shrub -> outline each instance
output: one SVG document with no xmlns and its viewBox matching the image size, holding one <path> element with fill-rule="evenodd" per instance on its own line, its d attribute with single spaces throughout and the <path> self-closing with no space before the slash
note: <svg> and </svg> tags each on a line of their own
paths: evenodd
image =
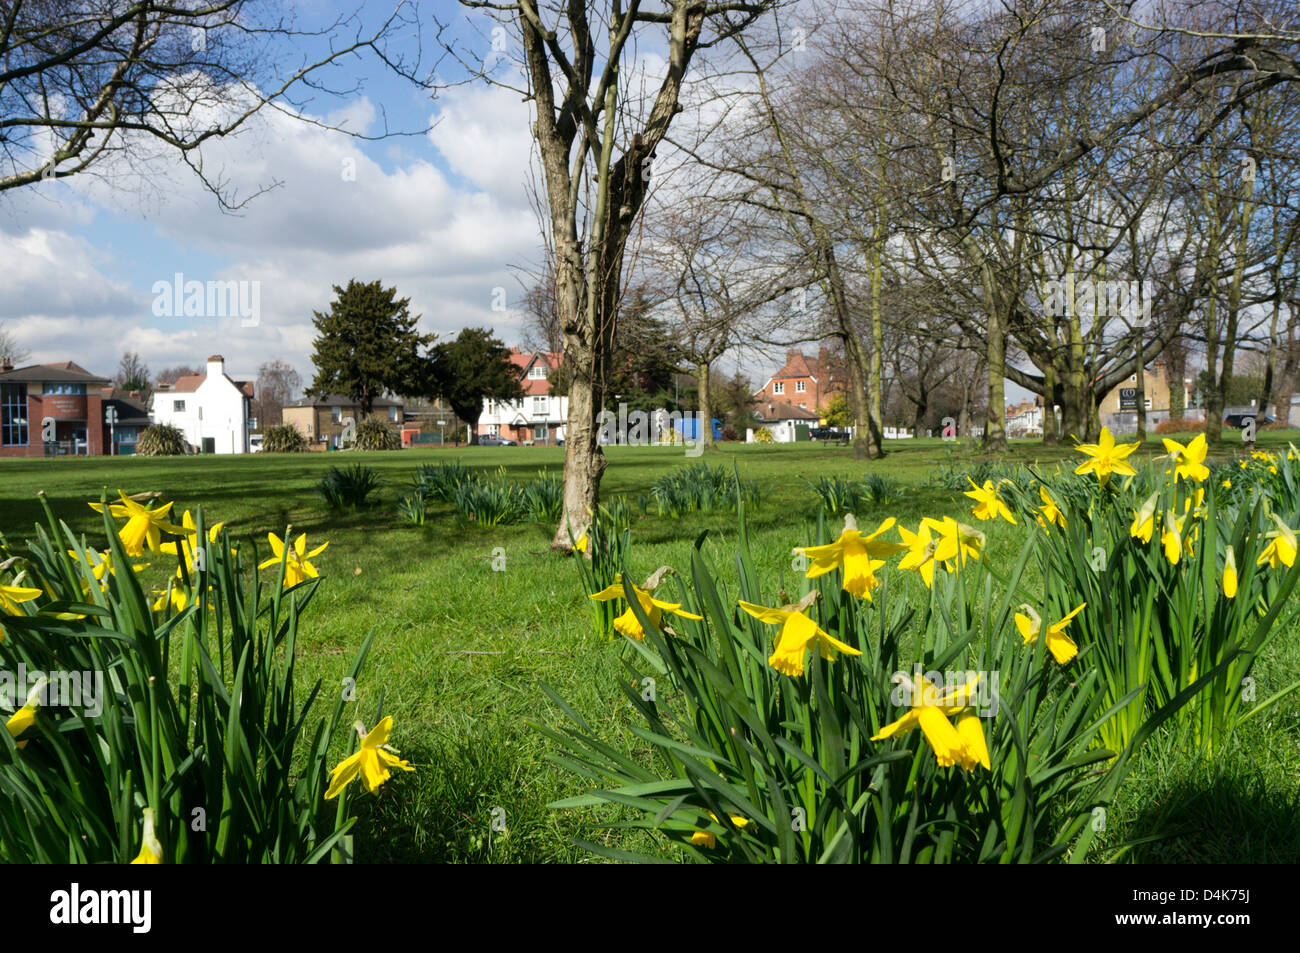
<svg viewBox="0 0 1300 953">
<path fill-rule="evenodd" d="M 263 452 L 274 453 L 306 452 L 308 448 L 307 441 L 297 428 L 289 424 L 267 427 L 263 433 Z"/>
<path fill-rule="evenodd" d="M 470 471 L 458 460 L 433 465 L 423 464 L 417 469 L 416 482 L 427 499 L 453 503 L 457 487 L 474 479 Z"/>
<path fill-rule="evenodd" d="M 829 517 L 855 513 L 862 507 L 865 495 L 861 484 L 841 477 L 827 477 L 819 476 L 817 484 L 809 483 L 817 496 L 821 507 Z"/>
<path fill-rule="evenodd" d="M 1154 433 L 1158 435 L 1181 433 L 1195 433 L 1204 432 L 1206 424 L 1205 420 L 1199 420 L 1180 418 L 1172 418 L 1160 422 L 1154 429 Z"/>
<path fill-rule="evenodd" d="M 155 424 L 148 427 L 141 433 L 136 448 L 136 454 L 144 456 L 169 456 L 182 455 L 189 452 L 189 446 L 184 434 L 178 427 L 165 424 Z"/>
<path fill-rule="evenodd" d="M 375 416 L 371 416 L 362 421 L 355 431 L 355 437 L 351 444 L 352 449 L 364 451 L 388 451 L 401 449 L 401 443 L 400 436 L 391 429 L 383 419 Z"/>
<path fill-rule="evenodd" d="M 527 518 L 535 522 L 550 523 L 558 521 L 563 511 L 563 482 L 556 474 L 541 473 L 538 478 L 523 487 L 522 496 L 522 508 L 527 514 Z"/>
<path fill-rule="evenodd" d="M 296 646 L 319 581 L 264 597 L 251 544 L 232 549 L 228 533 L 222 531 L 201 548 L 205 559 L 178 559 L 172 587 L 184 589 L 189 605 L 178 612 L 167 598 L 151 606 L 106 506 L 104 520 L 113 572 L 96 577 L 99 556 L 45 507 L 47 522 L 24 551 L 11 551 L 0 538 L 0 561 L 21 566 L 25 584 L 44 589 L 50 606 L 77 606 L 77 612 L 42 612 L 41 600 L 23 604 L 27 614 L 4 616 L 9 637 L 0 642 L 2 668 L 104 674 L 97 705 L 44 703 L 20 740 L 0 731 L 0 858 L 7 863 L 128 863 L 140 853 L 151 822 L 161 863 L 312 863 L 349 857 L 347 798 L 326 802 L 330 746 L 343 747 L 353 715 L 345 718 L 345 693 L 295 683 Z M 366 635 L 350 667 L 329 676 L 330 685 L 358 677 L 372 637 Z M 208 539 L 202 509 L 183 551 L 194 554 L 193 541 Z"/>
<path fill-rule="evenodd" d="M 863 492 L 866 498 L 873 504 L 880 506 L 888 505 L 898 501 L 902 495 L 902 488 L 899 482 L 883 474 L 877 473 L 867 474 L 863 482 Z"/>
<path fill-rule="evenodd" d="M 318 493 L 332 509 L 360 508 L 366 505 L 369 495 L 379 487 L 380 481 L 374 470 L 361 464 L 355 464 L 346 468 L 331 467 L 317 484 Z"/>
<path fill-rule="evenodd" d="M 769 428 L 762 426 L 754 434 L 754 442 L 758 443 L 769 444 L 774 443 L 775 439 Z"/>
<path fill-rule="evenodd" d="M 427 513 L 427 500 L 422 490 L 418 486 L 411 491 L 403 495 L 399 500 L 397 506 L 397 515 L 399 519 L 410 525 L 425 525 Z"/>
<path fill-rule="evenodd" d="M 757 505 L 759 493 L 756 481 L 741 481 L 734 473 L 721 466 L 712 467 L 702 462 L 675 469 L 657 478 L 652 485 L 652 492 L 660 514 L 678 517 L 687 513 L 737 507 L 738 490 L 744 502 Z"/>
<path fill-rule="evenodd" d="M 457 487 L 453 501 L 458 512 L 461 516 L 482 526 L 491 527 L 517 521 L 523 513 L 522 494 L 519 487 L 500 476 L 490 479 L 463 483 Z"/>
<path fill-rule="evenodd" d="M 735 441 L 739 439 L 737 428 L 730 424 L 727 424 L 722 427 L 720 438 L 723 441 Z"/>
</svg>

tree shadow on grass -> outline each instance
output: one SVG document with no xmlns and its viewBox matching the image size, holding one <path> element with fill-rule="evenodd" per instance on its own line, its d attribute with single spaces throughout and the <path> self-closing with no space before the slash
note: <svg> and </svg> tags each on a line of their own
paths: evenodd
<svg viewBox="0 0 1300 953">
<path fill-rule="evenodd" d="M 1209 778 L 1203 776 L 1180 779 L 1147 804 L 1125 828 L 1127 841 L 1148 841 L 1131 847 L 1123 859 L 1135 863 L 1293 863 L 1300 861 L 1300 791 L 1285 792 L 1270 787 L 1263 778 L 1224 776 Z"/>
</svg>

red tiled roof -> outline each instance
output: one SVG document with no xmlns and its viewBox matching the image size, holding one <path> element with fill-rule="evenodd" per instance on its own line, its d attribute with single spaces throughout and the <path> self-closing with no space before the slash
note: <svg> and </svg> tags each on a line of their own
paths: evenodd
<svg viewBox="0 0 1300 953">
<path fill-rule="evenodd" d="M 525 396 L 545 396 L 549 394 L 550 382 L 546 379 L 534 379 L 526 377 L 528 369 L 536 360 L 545 364 L 549 372 L 553 372 L 559 368 L 562 355 L 552 352 L 529 352 L 518 349 L 510 349 L 509 360 L 519 368 L 520 384 Z"/>
</svg>

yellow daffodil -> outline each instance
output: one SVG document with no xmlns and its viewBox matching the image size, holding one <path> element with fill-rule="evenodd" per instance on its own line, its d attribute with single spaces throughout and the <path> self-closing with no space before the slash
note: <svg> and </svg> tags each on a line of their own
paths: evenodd
<svg viewBox="0 0 1300 953">
<path fill-rule="evenodd" d="M 582 535 L 573 543 L 573 551 L 586 554 L 588 546 L 588 532 L 584 531 Z"/>
<path fill-rule="evenodd" d="M 933 560 L 943 563 L 954 561 L 960 566 L 964 565 L 967 558 L 978 559 L 986 538 L 983 533 L 957 521 L 951 517 L 944 517 L 941 521 L 926 517 L 922 522 L 937 533 Z"/>
<path fill-rule="evenodd" d="M 1237 591 L 1238 577 L 1234 548 L 1230 544 L 1226 549 L 1226 556 L 1223 574 L 1223 590 L 1225 597 L 1230 599 L 1235 597 Z"/>
<path fill-rule="evenodd" d="M 32 601 L 40 597 L 43 593 L 43 589 L 21 586 L 0 584 L 0 610 L 9 615 L 24 615 L 23 611 L 18 608 L 18 604 Z"/>
<path fill-rule="evenodd" d="M 942 767 L 958 764 L 967 772 L 979 765 L 988 768 L 990 764 L 982 727 L 974 710 L 969 704 L 971 695 L 979 679 L 978 673 L 967 684 L 936 698 L 936 688 L 922 676 L 919 686 L 913 686 L 911 710 L 907 714 L 881 729 L 871 740 L 882 740 L 920 727 L 935 754 L 937 763 Z M 949 721 L 949 715 L 958 716 L 958 727 Z M 906 676 L 899 674 L 895 678 L 907 681 Z"/>
<path fill-rule="evenodd" d="M 1190 549 L 1191 539 L 1184 540 L 1183 533 L 1186 516 L 1177 519 L 1172 511 L 1165 511 L 1161 540 L 1166 558 L 1173 565 L 1178 565 L 1185 546 Z"/>
<path fill-rule="evenodd" d="M 1224 479 L 1221 483 L 1221 487 L 1225 489 L 1232 489 L 1232 483 L 1230 479 Z"/>
<path fill-rule="evenodd" d="M 391 716 L 385 716 L 368 734 L 360 722 L 353 724 L 361 739 L 360 749 L 331 770 L 331 782 L 325 796 L 326 800 L 335 798 L 355 778 L 360 776 L 367 791 L 373 793 L 391 777 L 390 767 L 410 772 L 415 770 L 408 762 L 397 757 L 398 752 L 386 743 L 392 728 L 393 720 Z"/>
<path fill-rule="evenodd" d="M 1209 448 L 1204 433 L 1198 435 L 1185 446 L 1168 438 L 1163 438 L 1163 444 L 1175 463 L 1175 480 L 1184 479 L 1199 482 L 1208 479 L 1211 471 L 1203 464 Z"/>
<path fill-rule="evenodd" d="M 834 638 L 820 628 L 804 611 L 815 601 L 819 594 L 815 589 L 797 603 L 778 608 L 770 608 L 742 601 L 738 603 L 742 610 L 763 622 L 781 626 L 773 652 L 768 661 L 772 668 L 786 675 L 801 676 L 805 669 L 805 654 L 810 645 L 819 650 L 823 659 L 835 660 L 837 651 L 852 655 L 861 655 L 860 651 Z"/>
<path fill-rule="evenodd" d="M 670 571 L 666 565 L 647 578 L 642 586 L 632 585 L 632 589 L 645 616 L 656 628 L 663 628 L 662 617 L 664 611 L 686 619 L 701 620 L 702 616 L 682 610 L 681 603 L 671 603 L 655 599 L 653 595 L 658 586 Z M 644 640 L 646 633 L 630 605 L 614 622 L 615 630 L 636 641 Z M 615 583 L 607 588 L 589 596 L 594 601 L 609 601 L 624 598 L 621 572 L 616 577 Z"/>
<path fill-rule="evenodd" d="M 1275 465 L 1270 465 L 1267 469 L 1270 474 L 1276 475 L 1279 471 Z"/>
<path fill-rule="evenodd" d="M 915 534 L 900 525 L 898 530 L 908 551 L 900 561 L 898 569 L 918 571 L 928 589 L 932 587 L 935 564 L 934 553 L 937 541 L 932 538 L 930 527 L 923 522 Z"/>
<path fill-rule="evenodd" d="M 1041 484 L 1039 488 L 1042 505 L 1036 518 L 1037 524 L 1049 533 L 1052 524 L 1056 524 L 1064 531 L 1067 527 L 1067 523 L 1063 513 L 1059 506 L 1049 494 L 1045 485 Z"/>
<path fill-rule="evenodd" d="M 119 490 L 120 502 L 109 504 L 110 515 L 119 518 L 124 518 L 128 521 L 118 532 L 127 555 L 136 556 L 142 555 L 146 548 L 153 552 L 160 552 L 162 533 L 185 536 L 185 528 L 166 522 L 164 518 L 174 503 L 169 502 L 156 508 L 147 507 Z M 100 503 L 88 504 L 98 512 L 103 512 L 104 505 Z"/>
<path fill-rule="evenodd" d="M 1045 639 L 1048 650 L 1059 664 L 1065 665 L 1078 654 L 1077 644 L 1063 632 L 1070 622 L 1087 604 L 1082 603 L 1058 622 L 1048 627 Z M 1041 627 L 1041 619 L 1031 606 L 1022 604 L 1020 608 L 1024 611 L 1016 613 L 1015 622 L 1026 645 L 1032 644 L 1037 640 Z"/>
<path fill-rule="evenodd" d="M 161 551 L 173 555 L 184 555 L 187 567 L 192 572 L 194 568 L 194 552 L 198 548 L 197 525 L 189 510 L 183 513 L 182 526 L 186 532 L 183 539 L 162 544 Z M 207 536 L 209 543 L 215 543 L 225 523 L 219 522 L 208 527 Z"/>
<path fill-rule="evenodd" d="M 806 573 L 807 578 L 815 578 L 843 567 L 843 589 L 858 597 L 871 598 L 870 591 L 879 584 L 874 571 L 884 565 L 884 560 L 873 558 L 895 554 L 904 550 L 906 546 L 878 539 L 881 535 L 893 527 L 896 521 L 892 518 L 885 519 L 872 534 L 865 536 L 858 530 L 854 516 L 845 517 L 845 528 L 836 541 L 827 545 L 795 548 L 794 552 L 805 556 L 812 562 Z"/>
<path fill-rule="evenodd" d="M 1140 539 L 1144 543 L 1150 543 L 1154 530 L 1154 517 L 1159 495 L 1153 492 L 1147 499 L 1139 510 L 1135 510 L 1135 517 L 1130 528 L 1130 536 Z"/>
<path fill-rule="evenodd" d="M 286 553 L 285 543 L 275 533 L 268 533 L 268 539 L 274 555 L 261 563 L 257 569 L 279 566 L 283 557 L 285 564 L 284 588 L 289 589 L 310 578 L 318 578 L 318 572 L 310 560 L 323 551 L 330 544 L 326 542 L 308 553 L 305 533 L 300 535 Z"/>
<path fill-rule="evenodd" d="M 1294 563 L 1297 551 L 1297 533 L 1289 527 L 1275 514 L 1270 514 L 1278 529 L 1267 534 L 1271 541 L 1261 554 L 1257 561 L 1257 566 L 1266 564 L 1275 569 L 1283 565 L 1290 568 Z"/>
<path fill-rule="evenodd" d="M 974 489 L 966 491 L 964 495 L 976 501 L 972 514 L 981 520 L 994 520 L 1000 516 L 1013 524 L 1018 524 L 1010 510 L 999 496 L 995 486 L 991 480 L 986 480 L 982 487 L 978 485 L 968 476 L 968 480 Z"/>
<path fill-rule="evenodd" d="M 33 685 L 23 706 L 6 720 L 6 728 L 10 736 L 17 741 L 16 747 L 20 749 L 25 748 L 27 740 L 17 740 L 30 728 L 34 725 L 37 713 L 48 682 L 48 678 L 42 677 Z"/>
<path fill-rule="evenodd" d="M 691 841 L 693 845 L 709 849 L 715 848 L 717 843 L 717 835 L 709 831 L 697 831 L 692 834 Z M 729 818 L 733 826 L 742 830 L 749 822 L 747 818 L 729 814 Z M 721 824 L 716 815 L 710 812 L 710 817 L 717 823 Z"/>
<path fill-rule="evenodd" d="M 1136 474 L 1135 469 L 1125 459 L 1140 445 L 1136 442 L 1118 446 L 1108 428 L 1103 427 L 1097 444 L 1080 444 L 1075 448 L 1090 458 L 1075 469 L 1076 474 L 1096 473 L 1100 484 L 1105 485 L 1112 473 L 1131 476 Z"/>
<path fill-rule="evenodd" d="M 136 858 L 132 860 L 130 864 L 162 864 L 162 847 L 156 835 L 153 809 L 146 807 L 143 811 L 143 821 L 142 844 L 140 851 Z"/>
<path fill-rule="evenodd" d="M 1244 470 L 1248 467 L 1248 462 L 1245 458 L 1239 461 L 1239 467 Z"/>
</svg>

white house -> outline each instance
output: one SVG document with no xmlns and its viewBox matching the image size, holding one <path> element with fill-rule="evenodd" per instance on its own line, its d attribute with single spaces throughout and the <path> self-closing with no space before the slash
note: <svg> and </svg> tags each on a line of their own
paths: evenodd
<svg viewBox="0 0 1300 953">
<path fill-rule="evenodd" d="M 222 355 L 208 357 L 205 375 L 183 376 L 169 386 L 162 385 L 153 393 L 151 401 L 151 417 L 155 423 L 172 425 L 182 430 L 188 442 L 202 453 L 249 453 L 250 410 L 254 391 L 253 382 L 232 380 L 225 372 Z"/>
<path fill-rule="evenodd" d="M 516 441 L 520 444 L 555 445 L 563 443 L 569 397 L 549 395 L 549 378 L 559 368 L 561 355 L 549 352 L 526 352 L 512 348 L 509 360 L 519 368 L 519 381 L 525 396 L 519 401 L 485 399 L 477 425 L 479 436 L 488 434 Z"/>
</svg>

